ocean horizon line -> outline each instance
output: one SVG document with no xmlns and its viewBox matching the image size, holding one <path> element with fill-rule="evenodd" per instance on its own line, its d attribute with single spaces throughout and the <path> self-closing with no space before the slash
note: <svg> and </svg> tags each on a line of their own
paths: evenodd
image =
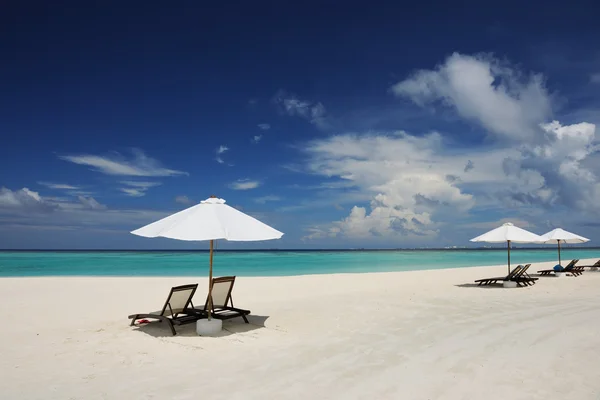
<svg viewBox="0 0 600 400">
<path fill-rule="evenodd" d="M 215 252 L 371 252 L 394 251 L 506 251 L 506 246 L 500 246 L 494 247 L 486 246 L 484 247 L 443 247 L 421 248 L 331 248 L 312 249 L 276 248 L 252 249 L 216 249 Z M 96 252 L 100 253 L 113 252 L 147 253 L 160 252 L 187 253 L 191 252 L 196 253 L 208 253 L 210 249 L 0 249 L 0 253 L 19 252 L 37 252 L 41 253 L 46 252 L 87 252 L 91 253 Z M 511 246 L 511 249 L 550 251 L 556 251 L 556 246 L 547 245 L 543 247 Z M 564 244 L 560 247 L 571 247 L 585 249 L 600 249 L 600 246 L 583 246 L 579 244 Z"/>
</svg>

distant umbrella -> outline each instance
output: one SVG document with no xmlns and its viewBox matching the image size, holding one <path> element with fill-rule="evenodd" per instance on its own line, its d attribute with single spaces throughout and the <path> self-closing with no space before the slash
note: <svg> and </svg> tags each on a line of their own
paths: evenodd
<svg viewBox="0 0 600 400">
<path fill-rule="evenodd" d="M 510 275 L 510 246 L 511 242 L 518 243 L 539 243 L 542 241 L 540 236 L 531 232 L 515 226 L 512 223 L 508 222 L 499 227 L 485 233 L 470 240 L 472 242 L 507 243 L 508 257 L 508 271 Z"/>
<path fill-rule="evenodd" d="M 543 235 L 541 235 L 542 241 L 541 243 L 552 244 L 556 243 L 558 247 L 558 254 L 559 266 L 561 263 L 561 243 L 565 243 L 569 244 L 576 243 L 584 243 L 589 241 L 589 239 L 567 231 L 560 228 L 557 228 L 551 231 L 550 231 Z"/>
</svg>

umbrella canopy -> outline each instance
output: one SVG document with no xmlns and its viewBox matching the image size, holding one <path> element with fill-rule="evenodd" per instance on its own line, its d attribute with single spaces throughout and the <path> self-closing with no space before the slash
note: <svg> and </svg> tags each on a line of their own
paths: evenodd
<svg viewBox="0 0 600 400">
<path fill-rule="evenodd" d="M 224 239 L 230 241 L 257 241 L 277 239 L 281 238 L 283 233 L 234 208 L 227 205 L 225 199 L 209 198 L 196 205 L 138 229 L 131 232 L 133 234 L 146 237 L 163 237 L 187 241 L 199 241 Z"/>
<path fill-rule="evenodd" d="M 551 244 L 557 244 L 558 250 L 559 266 L 561 263 L 561 256 L 560 252 L 561 248 L 561 243 L 581 243 L 588 242 L 589 239 L 567 231 L 560 228 L 554 229 L 541 236 L 542 239 L 542 243 Z"/>
<path fill-rule="evenodd" d="M 257 241 L 277 239 L 281 238 L 283 233 L 232 207 L 225 204 L 225 200 L 216 197 L 212 197 L 191 207 L 131 232 L 136 235 L 146 237 L 161 237 L 189 241 L 210 241 L 210 258 L 208 298 L 209 302 L 208 316 L 210 320 L 212 305 L 212 289 L 213 253 L 214 240 L 224 239 L 230 241 Z"/>
<path fill-rule="evenodd" d="M 582 243 L 587 242 L 591 239 L 586 238 L 559 228 L 553 230 L 540 236 L 543 238 L 543 243 Z"/>
<path fill-rule="evenodd" d="M 541 240 L 538 235 L 513 225 L 512 223 L 508 222 L 499 227 L 485 233 L 470 240 L 470 241 L 475 242 L 502 243 L 508 241 L 518 243 L 527 243 L 540 242 Z"/>
<path fill-rule="evenodd" d="M 538 235 L 513 225 L 512 223 L 508 222 L 499 227 L 485 233 L 470 240 L 470 241 L 475 242 L 502 243 L 506 242 L 508 251 L 508 271 L 510 275 L 510 242 L 521 243 L 540 243 L 542 239 Z"/>
</svg>

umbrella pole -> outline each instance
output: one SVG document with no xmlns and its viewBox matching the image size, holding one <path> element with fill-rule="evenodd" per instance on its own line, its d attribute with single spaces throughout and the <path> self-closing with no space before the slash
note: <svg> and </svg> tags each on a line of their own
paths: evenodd
<svg viewBox="0 0 600 400">
<path fill-rule="evenodd" d="M 210 263 L 209 272 L 209 279 L 208 300 L 208 320 L 211 320 L 211 314 L 213 306 L 212 293 L 212 287 L 213 265 L 213 247 L 214 245 L 213 240 L 210 240 L 210 246 L 209 265 Z"/>
<path fill-rule="evenodd" d="M 507 241 L 508 257 L 508 274 L 510 274 L 510 240 Z"/>
<path fill-rule="evenodd" d="M 559 265 L 561 265 L 561 253 L 560 240 L 558 240 L 558 253 Z"/>
</svg>

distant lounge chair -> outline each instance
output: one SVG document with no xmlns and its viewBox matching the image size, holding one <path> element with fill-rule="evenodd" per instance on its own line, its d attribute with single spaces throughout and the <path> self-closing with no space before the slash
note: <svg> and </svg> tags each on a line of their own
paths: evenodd
<svg viewBox="0 0 600 400">
<path fill-rule="evenodd" d="M 582 268 L 600 268 L 600 258 L 599 260 L 594 263 L 595 264 L 589 265 L 579 266 Z"/>
<path fill-rule="evenodd" d="M 576 276 L 581 274 L 579 272 L 580 268 L 574 269 L 575 268 L 575 264 L 580 260 L 578 259 L 573 259 L 569 264 L 560 271 L 557 271 L 560 272 L 574 273 L 575 277 Z M 548 276 L 553 275 L 554 272 L 557 272 L 553 269 L 545 269 L 547 270 L 542 270 L 536 271 L 542 276 Z"/>
<path fill-rule="evenodd" d="M 499 281 L 508 281 L 513 279 L 518 276 L 517 275 L 521 273 L 521 272 L 524 267 L 520 265 L 516 267 L 506 276 L 502 277 L 485 278 L 485 279 L 474 280 L 476 284 L 477 282 L 479 286 L 485 286 L 497 283 Z"/>
<path fill-rule="evenodd" d="M 517 285 L 523 286 L 523 284 L 530 286 L 536 283 L 536 281 L 540 278 L 534 278 L 530 276 L 526 271 L 530 268 L 531 264 L 526 264 L 518 275 L 513 278 L 513 280 L 517 281 Z"/>
<path fill-rule="evenodd" d="M 211 317 L 223 320 L 240 317 L 247 323 L 249 322 L 246 316 L 250 314 L 250 310 L 247 310 L 234 307 L 231 294 L 235 281 L 235 276 L 229 276 L 225 277 L 213 278 L 211 285 L 212 287 L 212 304 Z M 208 295 L 203 309 L 196 308 L 195 310 L 201 314 L 205 319 L 209 308 L 209 300 Z"/>
<path fill-rule="evenodd" d="M 182 325 L 194 322 L 201 318 L 201 315 L 191 310 L 193 307 L 192 298 L 199 284 L 189 284 L 174 287 L 172 288 L 162 309 L 163 310 L 142 314 L 132 314 L 127 317 L 132 320 L 130 326 L 134 326 L 136 320 L 149 318 L 156 319 L 166 323 L 170 328 L 173 335 L 176 335 L 174 325 Z"/>
<path fill-rule="evenodd" d="M 573 276 L 578 276 L 583 274 L 584 270 L 584 266 L 576 266 L 571 270 L 566 272 L 570 272 Z"/>
</svg>

